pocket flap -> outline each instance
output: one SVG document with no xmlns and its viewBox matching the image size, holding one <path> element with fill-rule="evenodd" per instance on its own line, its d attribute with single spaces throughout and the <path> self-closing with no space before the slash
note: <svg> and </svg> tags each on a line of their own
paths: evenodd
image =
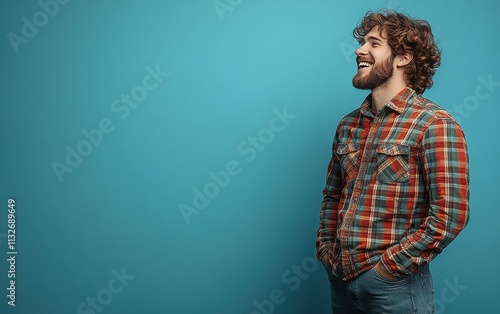
<svg viewBox="0 0 500 314">
<path fill-rule="evenodd" d="M 395 155 L 409 155 L 410 151 L 410 147 L 402 145 L 394 144 L 378 144 L 380 145 L 376 148 L 377 153 L 382 153 L 382 154 L 394 156 Z"/>
<path fill-rule="evenodd" d="M 360 149 L 360 145 L 356 143 L 339 143 L 336 150 L 336 153 L 342 155 L 357 151 Z"/>
</svg>

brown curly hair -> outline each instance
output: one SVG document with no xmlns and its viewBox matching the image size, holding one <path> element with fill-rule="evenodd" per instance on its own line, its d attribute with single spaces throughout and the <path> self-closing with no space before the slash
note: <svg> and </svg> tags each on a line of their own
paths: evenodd
<svg viewBox="0 0 500 314">
<path fill-rule="evenodd" d="M 361 44 L 363 41 L 363 37 L 372 30 L 373 27 L 380 26 L 379 31 L 381 35 L 388 40 L 388 43 L 392 50 L 393 55 L 402 54 L 406 52 L 413 52 L 413 60 L 406 66 L 405 70 L 408 86 L 414 89 L 418 94 L 422 94 L 425 90 L 432 87 L 433 83 L 433 76 L 440 65 L 441 61 L 441 51 L 436 44 L 432 33 L 430 24 L 426 21 L 422 20 L 412 19 L 403 14 L 390 10 L 384 10 L 376 12 L 370 11 L 364 16 L 361 22 L 353 31 L 353 35 Z"/>
</svg>

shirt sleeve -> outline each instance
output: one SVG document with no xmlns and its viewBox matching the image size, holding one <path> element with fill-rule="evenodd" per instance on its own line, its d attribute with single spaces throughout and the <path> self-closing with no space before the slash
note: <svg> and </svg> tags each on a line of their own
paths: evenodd
<svg viewBox="0 0 500 314">
<path fill-rule="evenodd" d="M 323 190 L 323 199 L 321 204 L 319 228 L 317 232 L 316 247 L 316 256 L 320 261 L 326 253 L 327 254 L 336 236 L 337 228 L 337 220 L 338 206 L 343 185 L 341 175 L 341 167 L 340 162 L 335 154 L 336 140 L 334 142 L 332 149 L 332 157 L 329 163 L 327 172 L 325 188 Z"/>
<path fill-rule="evenodd" d="M 417 272 L 420 266 L 429 262 L 437 256 L 448 245 L 452 242 L 468 223 L 469 215 L 469 171 L 467 147 L 465 137 L 459 125 L 451 119 L 447 118 L 438 119 L 426 129 L 421 146 L 420 157 L 422 170 L 429 201 L 428 215 L 424 220 L 417 231 L 405 237 L 396 245 L 389 248 L 381 257 L 381 261 L 390 273 L 396 276 L 407 275 Z"/>
</svg>

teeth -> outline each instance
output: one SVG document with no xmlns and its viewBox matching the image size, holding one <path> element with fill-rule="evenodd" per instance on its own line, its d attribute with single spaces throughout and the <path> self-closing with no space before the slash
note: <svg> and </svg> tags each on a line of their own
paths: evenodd
<svg viewBox="0 0 500 314">
<path fill-rule="evenodd" d="M 361 62 L 357 65 L 360 67 L 368 67 L 372 66 L 372 64 L 367 62 Z"/>
</svg>

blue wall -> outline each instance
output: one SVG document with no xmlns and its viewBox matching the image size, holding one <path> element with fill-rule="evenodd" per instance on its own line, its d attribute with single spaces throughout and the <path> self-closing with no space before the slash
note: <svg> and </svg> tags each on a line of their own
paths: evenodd
<svg viewBox="0 0 500 314">
<path fill-rule="evenodd" d="M 498 203 L 500 138 L 497 115 L 500 98 L 500 71 L 499 54 L 500 4 L 495 1 L 350 1 L 303 0 L 93 1 L 43 0 L 18 3 L 3 1 L 0 6 L 0 141 L 2 152 L 0 158 L 0 284 L 1 313 L 329 313 L 329 290 L 325 272 L 313 258 L 321 195 L 335 127 L 344 114 L 359 106 L 366 93 L 350 86 L 355 71 L 352 29 L 368 9 L 395 8 L 430 22 L 443 50 L 443 61 L 433 88 L 424 95 L 447 109 L 460 121 L 468 137 L 471 165 L 471 220 L 466 230 L 432 263 L 437 313 L 493 313 L 498 309 L 499 211 Z M 15 248 L 7 248 L 8 198 L 15 199 Z M 16 250 L 14 291 L 8 282 L 11 252 Z M 15 307 L 7 305 L 9 292 L 15 291 Z"/>
</svg>

